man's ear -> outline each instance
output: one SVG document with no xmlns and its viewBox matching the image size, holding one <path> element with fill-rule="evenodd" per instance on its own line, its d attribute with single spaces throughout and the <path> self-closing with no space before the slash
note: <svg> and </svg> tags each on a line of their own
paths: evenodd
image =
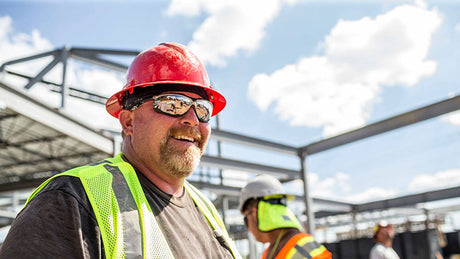
<svg viewBox="0 0 460 259">
<path fill-rule="evenodd" d="M 122 127 L 122 130 L 126 136 L 134 134 L 133 133 L 133 112 L 125 109 L 122 109 L 119 115 L 119 121 Z"/>
</svg>

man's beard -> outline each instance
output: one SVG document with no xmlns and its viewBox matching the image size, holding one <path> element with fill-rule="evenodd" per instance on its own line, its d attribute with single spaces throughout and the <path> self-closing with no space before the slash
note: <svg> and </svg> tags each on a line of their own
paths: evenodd
<svg viewBox="0 0 460 259">
<path fill-rule="evenodd" d="M 160 159 L 162 166 L 164 172 L 174 177 L 179 178 L 185 178 L 192 174 L 193 172 L 200 163 L 200 159 L 205 148 L 206 142 L 202 137 L 200 132 L 194 128 L 186 127 L 188 128 L 174 128 L 169 131 L 166 138 L 160 144 Z M 179 135 L 183 134 L 187 136 L 193 136 L 197 142 L 198 146 L 193 145 L 188 147 L 186 150 L 180 150 L 175 147 L 169 143 L 171 140 L 173 135 Z"/>
</svg>

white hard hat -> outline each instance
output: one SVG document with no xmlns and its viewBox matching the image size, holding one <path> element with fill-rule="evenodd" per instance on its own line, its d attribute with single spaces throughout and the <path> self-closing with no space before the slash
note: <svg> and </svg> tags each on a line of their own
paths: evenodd
<svg viewBox="0 0 460 259">
<path fill-rule="evenodd" d="M 239 209 L 242 213 L 243 206 L 246 202 L 251 199 L 258 198 L 275 195 L 284 195 L 291 199 L 295 196 L 286 194 L 282 185 L 279 180 L 272 176 L 267 174 L 260 174 L 253 178 L 248 182 L 246 186 L 241 189 L 239 205 Z"/>
</svg>

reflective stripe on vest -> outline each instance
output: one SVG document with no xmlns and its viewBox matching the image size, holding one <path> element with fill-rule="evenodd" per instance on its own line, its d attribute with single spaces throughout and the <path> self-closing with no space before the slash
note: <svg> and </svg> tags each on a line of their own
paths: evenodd
<svg viewBox="0 0 460 259">
<path fill-rule="evenodd" d="M 299 258 L 316 259 L 331 259 L 332 255 L 323 245 L 319 245 L 314 239 L 311 235 L 304 233 L 299 233 L 291 238 L 284 246 L 274 259 L 295 259 Z M 266 258 L 267 251 L 266 249 L 262 258 Z"/>
<path fill-rule="evenodd" d="M 79 167 L 54 176 L 46 181 L 32 193 L 25 205 L 45 186 L 53 179 L 60 176 L 74 176 L 80 179 L 94 211 L 101 233 L 106 258 L 173 258 L 173 255 L 165 238 L 161 231 L 144 194 L 135 171 L 130 164 L 125 162 L 120 154 L 115 157 L 95 164 Z M 186 182 L 185 187 L 188 192 L 205 216 L 217 237 L 222 236 L 236 259 L 240 257 L 221 220 L 216 209 L 209 200 L 195 188 Z"/>
</svg>

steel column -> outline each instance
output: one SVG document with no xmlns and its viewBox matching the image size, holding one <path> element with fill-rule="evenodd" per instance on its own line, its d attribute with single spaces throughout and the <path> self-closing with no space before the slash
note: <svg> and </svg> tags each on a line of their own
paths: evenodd
<svg viewBox="0 0 460 259">
<path fill-rule="evenodd" d="M 223 195 L 222 200 L 222 219 L 227 229 L 229 229 L 229 224 L 227 224 L 226 216 L 226 211 L 230 210 L 229 209 L 229 197 L 227 195 Z"/>
<path fill-rule="evenodd" d="M 307 219 L 307 232 L 308 232 L 312 235 L 314 235 L 315 227 L 314 219 L 314 214 L 312 206 L 312 199 L 309 193 L 308 180 L 308 176 L 306 162 L 306 153 L 302 153 L 298 156 L 300 157 L 301 167 L 304 191 L 305 207 Z"/>
<path fill-rule="evenodd" d="M 60 60 L 62 63 L 62 73 L 61 92 L 61 108 L 64 108 L 65 106 L 66 100 L 68 95 L 69 89 L 68 85 L 66 83 L 66 78 L 67 62 L 69 54 L 69 47 L 64 47 L 62 50 L 60 58 Z"/>
</svg>

